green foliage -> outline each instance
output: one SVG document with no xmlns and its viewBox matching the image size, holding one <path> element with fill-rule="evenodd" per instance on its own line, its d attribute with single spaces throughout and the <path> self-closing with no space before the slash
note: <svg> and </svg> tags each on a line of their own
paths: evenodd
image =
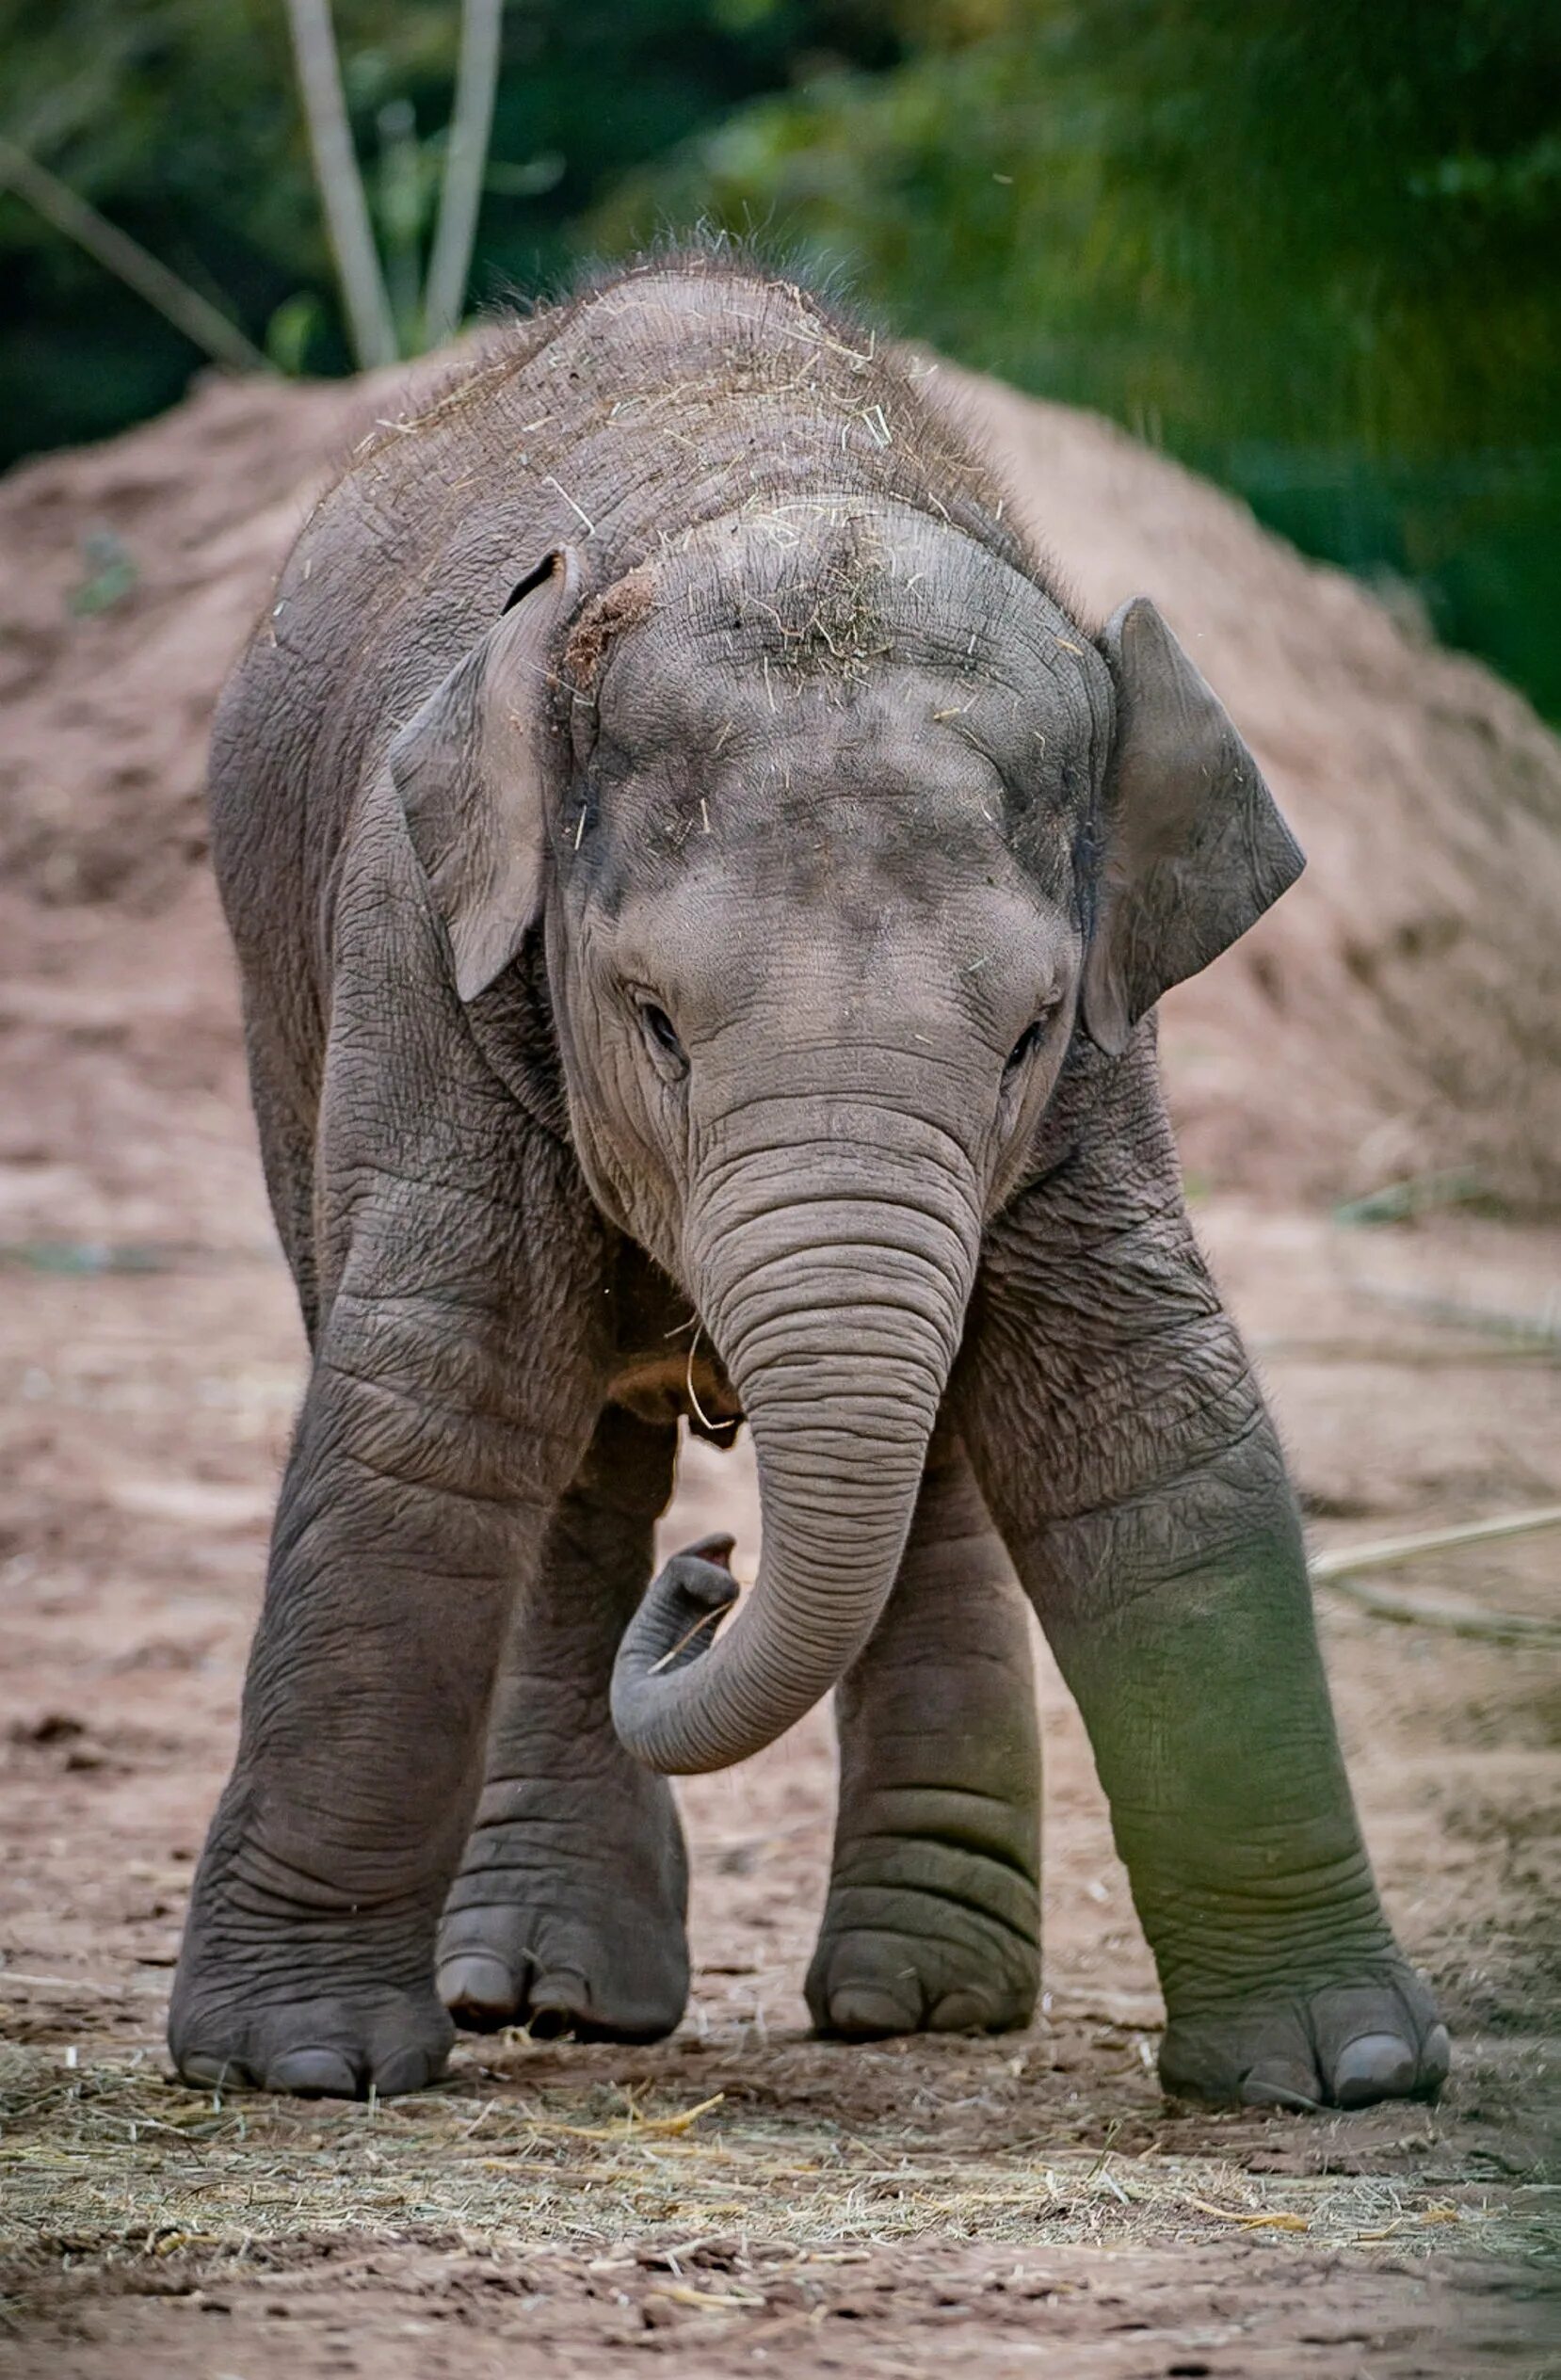
<svg viewBox="0 0 1561 2380">
<path fill-rule="evenodd" d="M 922 46 L 897 70 L 875 78 L 842 72 L 739 112 L 652 177 L 629 181 L 599 220 L 609 245 L 627 244 L 655 213 L 774 224 L 821 260 L 844 260 L 894 322 L 1030 389 L 1102 410 L 1234 488 L 1307 550 L 1412 587 L 1443 633 L 1483 651 L 1561 716 L 1561 651 L 1554 637 L 1561 550 L 1561 458 L 1555 409 L 1561 379 L 1561 13 L 1551 0 L 921 0 L 899 13 Z"/>
<path fill-rule="evenodd" d="M 1561 453 L 1554 405 L 1561 376 L 1561 10 L 1553 0 L 511 0 L 473 298 L 551 286 L 587 244 L 610 253 L 701 215 L 842 265 L 893 325 L 1038 392 L 1101 409 L 1233 488 L 1299 544 L 1420 600 L 1442 633 L 1485 653 L 1561 717 Z M 280 0 L 0 0 L 0 128 L 236 318 L 284 371 L 339 372 L 348 363 Z M 112 430 L 172 400 L 201 361 L 176 333 L 13 198 L 0 191 L 0 458 Z M 409 335 L 435 205 L 459 34 L 459 0 L 333 0 L 355 130 L 402 334 Z"/>
<path fill-rule="evenodd" d="M 313 178 L 282 0 L 0 0 L 0 130 L 236 319 L 283 370 L 330 373 L 349 368 L 338 298 Z M 478 247 L 475 301 L 555 282 L 577 252 L 571 226 L 621 174 L 759 93 L 785 85 L 797 59 L 825 56 L 872 67 L 898 53 L 870 0 L 516 0 L 507 11 L 503 65 Z M 0 376 L 8 394 L 0 429 L 0 464 L 37 448 L 108 433 L 173 401 L 202 359 L 170 328 L 11 195 L 0 189 Z M 459 0 L 333 0 L 347 94 L 393 293 L 404 314 L 431 229 L 459 33 Z"/>
</svg>

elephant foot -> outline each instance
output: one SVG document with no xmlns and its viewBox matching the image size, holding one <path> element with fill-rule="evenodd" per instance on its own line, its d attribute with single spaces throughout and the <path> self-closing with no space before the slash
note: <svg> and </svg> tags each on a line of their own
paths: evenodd
<svg viewBox="0 0 1561 2380">
<path fill-rule="evenodd" d="M 1309 1986 L 1260 1988 L 1242 2000 L 1173 2013 L 1160 2051 L 1159 2073 L 1167 2093 L 1219 2104 L 1269 2105 L 1310 2111 L 1325 2107 L 1354 2109 L 1385 2099 L 1435 2098 L 1450 2068 L 1449 2039 L 1426 1985 L 1407 1964 L 1393 1960 L 1371 1970 Z"/>
<path fill-rule="evenodd" d="M 430 1986 L 404 1986 L 308 1974 L 308 1946 L 300 1944 L 299 1973 L 291 1984 L 260 1983 L 241 1970 L 225 1975 L 203 1972 L 197 1959 L 176 1981 L 169 2020 L 169 2045 L 179 2075 L 191 2085 L 256 2088 L 311 2098 L 390 2097 L 419 2090 L 442 2075 L 453 2038 L 453 2026 Z"/>
<path fill-rule="evenodd" d="M 841 1855 L 806 1985 L 807 2002 L 817 2032 L 849 2039 L 870 2039 L 917 2032 L 997 2032 L 1022 2028 L 1033 2014 L 1039 1986 L 1038 1894 L 1035 1882 L 1006 1864 L 939 1842 L 879 1840 Z"/>
<path fill-rule="evenodd" d="M 525 1824 L 477 1828 L 449 1898 L 439 1934 L 436 1968 L 439 1995 L 458 2025 L 477 2032 L 525 2024 L 535 2034 L 645 2042 L 669 2034 L 683 2017 L 689 1981 L 684 1918 L 686 1886 L 681 1832 L 665 1781 L 646 1777 L 641 1823 L 611 1843 L 558 1844 L 552 1829 Z"/>
</svg>

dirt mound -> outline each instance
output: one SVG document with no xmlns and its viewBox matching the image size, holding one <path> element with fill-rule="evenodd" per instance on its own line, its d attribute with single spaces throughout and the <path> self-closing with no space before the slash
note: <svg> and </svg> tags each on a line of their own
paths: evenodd
<svg viewBox="0 0 1561 2380">
<path fill-rule="evenodd" d="M 1310 874 L 1249 941 L 1167 1005 L 1167 1067 L 1192 1175 L 1293 1197 L 1356 1195 L 1407 1176 L 1453 1175 L 1518 1205 L 1553 1205 L 1561 1189 L 1561 748 L 1517 696 L 1475 665 L 1418 643 L 1352 582 L 1307 564 L 1211 488 L 1101 422 L 945 369 L 942 381 L 993 451 L 1021 509 L 1094 612 L 1142 587 L 1153 594 L 1243 725 L 1312 858 Z M 173 413 L 110 444 L 26 465 L 0 488 L 0 873 L 8 981 L 0 1043 L 0 1093 L 69 1043 L 92 1077 L 91 1050 L 119 1044 L 117 1131 L 87 1171 L 61 1181 L 48 1112 L 0 1144 L 12 1218 L 69 1214 L 75 1228 L 131 1198 L 143 1173 L 173 1170 L 192 1093 L 237 1102 L 233 996 L 205 874 L 201 780 L 207 723 L 219 683 L 321 478 L 359 433 L 395 403 L 396 375 L 352 385 L 208 381 Z"/>
<path fill-rule="evenodd" d="M 1134 589 L 1151 593 L 1239 722 L 1310 857 L 1308 874 L 1247 941 L 1166 1004 L 1166 1053 L 1185 1161 L 1216 1182 L 1307 1195 L 1363 1192 L 1394 1179 L 1467 1168 L 1472 1183 L 1521 1204 L 1553 1205 L 1561 1194 L 1561 746 L 1521 698 L 1477 664 L 1415 638 L 1352 579 L 1311 563 L 1258 527 L 1246 508 L 1101 420 L 951 372 L 1001 459 L 1025 520 L 1060 561 L 1086 605 L 1102 615 Z"/>
</svg>

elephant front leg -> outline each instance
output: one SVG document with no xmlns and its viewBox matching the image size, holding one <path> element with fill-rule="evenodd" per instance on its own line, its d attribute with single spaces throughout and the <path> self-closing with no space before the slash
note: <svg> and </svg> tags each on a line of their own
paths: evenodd
<svg viewBox="0 0 1561 2380">
<path fill-rule="evenodd" d="M 413 2090 L 441 2071 L 453 2032 L 433 1986 L 434 1931 L 475 1799 L 487 1711 L 516 1582 L 534 1568 L 555 1497 L 579 1462 L 588 1429 L 590 1378 L 555 1341 L 543 1423 L 514 1383 L 544 1381 L 519 1328 L 418 1292 L 357 1298 L 343 1290 L 323 1333 L 278 1508 L 266 1600 L 247 1679 L 238 1758 L 206 1841 L 194 1890 L 170 2009 L 169 2046 L 185 2078 L 338 2096 Z"/>
<path fill-rule="evenodd" d="M 1139 1914 L 1155 1955 L 1168 2013 L 1159 2068 L 1168 2090 L 1217 2101 L 1355 2107 L 1378 2099 L 1435 2093 L 1448 2070 L 1447 2038 L 1426 1988 L 1399 1953 L 1378 1898 L 1344 1770 L 1314 1634 L 1301 1541 L 1276 1443 L 1264 1419 L 1196 1471 L 1124 1505 L 1045 1531 L 1020 1549 L 1053 1645 L 1086 1719 Z"/>
<path fill-rule="evenodd" d="M 596 2038 L 649 2040 L 671 2032 L 682 2017 L 689 1981 L 684 1928 L 687 1875 L 682 1833 L 669 1782 L 633 1761 L 612 1730 L 608 1696 L 616 1647 L 652 1573 L 653 1528 L 670 1495 L 677 1432 L 606 1407 L 584 1468 L 553 1519 L 531 1587 L 519 1600 L 489 1732 L 486 1777 L 475 1824 L 446 1906 L 438 1944 L 438 1989 L 458 2023 L 481 2031 L 514 2022 Z"/>
<path fill-rule="evenodd" d="M 1168 2013 L 1160 2070 L 1167 2088 L 1218 2101 L 1345 2106 L 1436 2092 L 1448 2068 L 1448 2043 L 1426 1987 L 1399 1953 L 1378 1899 L 1342 1761 L 1316 1639 L 1300 1531 L 1279 1445 L 1239 1341 L 1192 1243 L 1165 1138 L 1153 1133 L 1030 1194 L 994 1231 L 958 1406 L 986 1495 L 1086 1723 L 1139 1914 L 1156 1958 Z"/>
<path fill-rule="evenodd" d="M 836 1695 L 840 1754 L 840 1807 L 828 1905 L 807 1983 L 808 2002 L 819 2030 L 859 2038 L 929 2030 L 1003 2030 L 1027 2022 L 1038 1987 L 1038 1740 L 1027 1616 L 1005 1550 L 985 1509 L 962 1449 L 951 1439 L 930 1461 L 900 1573 L 879 1627 Z"/>
</svg>

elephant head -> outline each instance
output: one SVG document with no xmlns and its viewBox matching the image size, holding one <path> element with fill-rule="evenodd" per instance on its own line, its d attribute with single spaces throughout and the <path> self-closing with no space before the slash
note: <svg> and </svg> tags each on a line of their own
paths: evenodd
<svg viewBox="0 0 1561 2380">
<path fill-rule="evenodd" d="M 563 553 L 538 566 L 507 614 L 397 739 L 391 764 L 467 1001 L 478 997 L 540 918 L 576 1148 L 597 1203 L 686 1290 L 741 1398 L 756 1448 L 764 1523 L 758 1582 L 717 1640 L 699 1621 L 733 1591 L 720 1566 L 686 1556 L 668 1566 L 623 1642 L 614 1712 L 629 1747 L 667 1771 L 719 1767 L 769 1743 L 831 1688 L 868 1639 L 893 1584 L 974 1282 L 985 1223 L 1020 1182 L 1075 1032 L 1115 1053 L 1165 989 L 1207 963 L 1279 895 L 1302 862 L 1243 743 L 1148 601 L 1131 603 L 1093 639 L 1040 584 L 948 523 L 883 499 L 824 496 L 710 522 L 582 603 L 579 562 Z"/>
</svg>

